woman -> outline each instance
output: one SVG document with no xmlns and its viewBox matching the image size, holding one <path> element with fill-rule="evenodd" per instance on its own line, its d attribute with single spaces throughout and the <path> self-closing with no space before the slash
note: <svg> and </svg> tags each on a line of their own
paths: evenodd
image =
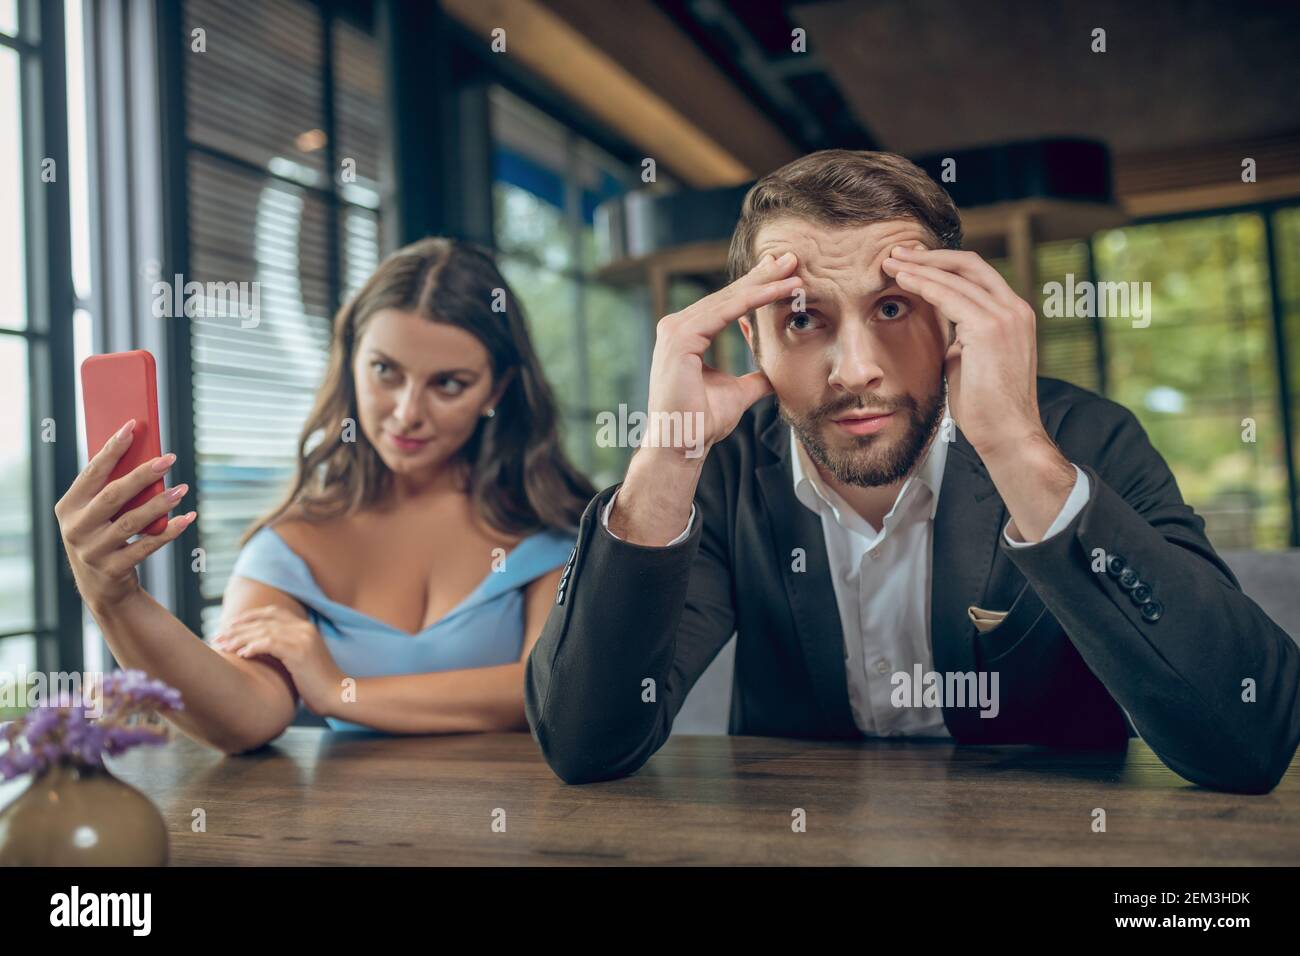
<svg viewBox="0 0 1300 956">
<path fill-rule="evenodd" d="M 185 496 L 183 484 L 113 521 L 115 510 L 167 470 L 175 456 L 164 456 L 107 485 L 104 480 L 131 441 L 130 422 L 96 455 L 55 509 L 80 592 L 121 666 L 141 669 L 181 690 L 186 709 L 172 718 L 188 735 L 232 754 L 276 738 L 294 718 L 298 698 L 334 727 L 406 733 L 524 730 L 523 663 L 540 633 L 592 487 L 565 459 L 557 439 L 555 404 L 530 343 L 521 313 L 489 254 L 467 244 L 434 237 L 392 254 L 335 318 L 328 372 L 300 438 L 297 474 L 286 499 L 248 531 L 224 596 L 220 630 L 206 645 L 139 587 L 134 566 L 192 524 L 195 512 L 170 520 L 164 534 L 128 540 Z"/>
</svg>

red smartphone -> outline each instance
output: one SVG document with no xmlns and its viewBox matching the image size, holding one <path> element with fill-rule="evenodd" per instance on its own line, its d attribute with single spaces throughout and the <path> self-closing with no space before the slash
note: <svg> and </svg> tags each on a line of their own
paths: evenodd
<svg viewBox="0 0 1300 956">
<path fill-rule="evenodd" d="M 146 349 L 91 356 L 83 362 L 81 368 L 85 422 L 89 459 L 99 452 L 110 438 L 130 419 L 135 419 L 132 443 L 111 472 L 109 481 L 118 479 L 141 465 L 161 455 L 155 359 Z M 158 480 L 137 495 L 114 515 L 114 519 L 146 503 L 165 489 L 161 475 Z M 169 521 L 164 514 L 144 528 L 142 533 L 156 535 L 163 533 Z"/>
</svg>

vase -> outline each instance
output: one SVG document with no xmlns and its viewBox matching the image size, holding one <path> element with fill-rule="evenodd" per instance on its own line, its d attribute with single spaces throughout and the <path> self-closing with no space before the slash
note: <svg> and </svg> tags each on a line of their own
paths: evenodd
<svg viewBox="0 0 1300 956">
<path fill-rule="evenodd" d="M 144 794 L 114 776 L 103 766 L 67 759 L 53 764 L 38 775 L 24 792 L 0 812 L 0 866 L 161 866 L 167 862 L 168 836 L 161 814 Z"/>
</svg>

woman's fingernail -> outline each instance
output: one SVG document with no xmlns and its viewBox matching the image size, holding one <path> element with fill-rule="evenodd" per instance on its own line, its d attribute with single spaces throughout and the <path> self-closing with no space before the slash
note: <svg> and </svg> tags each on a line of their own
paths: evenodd
<svg viewBox="0 0 1300 956">
<path fill-rule="evenodd" d="M 185 495 L 188 490 L 188 485 L 183 483 L 171 489 L 167 492 L 167 500 L 171 502 L 175 502 L 180 500 Z"/>
<path fill-rule="evenodd" d="M 135 424 L 135 420 L 131 419 L 121 427 L 115 436 L 115 439 L 119 440 L 123 439 L 132 432 Z"/>
<path fill-rule="evenodd" d="M 786 264 L 793 260 L 794 256 L 792 252 L 786 252 L 778 259 L 778 264 Z"/>
<path fill-rule="evenodd" d="M 157 459 L 153 464 L 152 469 L 156 472 L 161 473 L 166 471 L 176 460 L 176 455 L 173 453 L 169 453 Z"/>
</svg>

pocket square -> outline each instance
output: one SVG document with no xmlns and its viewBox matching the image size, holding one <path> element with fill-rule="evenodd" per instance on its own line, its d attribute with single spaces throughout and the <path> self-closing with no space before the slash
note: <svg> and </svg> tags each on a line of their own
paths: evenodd
<svg viewBox="0 0 1300 956">
<path fill-rule="evenodd" d="M 968 609 L 968 616 L 976 628 L 978 633 L 985 633 L 997 627 L 1007 616 L 1008 611 L 994 611 L 971 606 Z"/>
</svg>

